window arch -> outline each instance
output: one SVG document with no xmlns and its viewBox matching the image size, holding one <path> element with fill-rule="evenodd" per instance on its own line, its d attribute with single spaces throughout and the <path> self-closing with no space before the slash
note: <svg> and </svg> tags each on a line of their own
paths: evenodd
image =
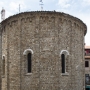
<svg viewBox="0 0 90 90">
<path fill-rule="evenodd" d="M 32 71 L 32 58 L 33 50 L 31 49 L 26 49 L 23 53 L 24 56 L 25 54 L 27 61 L 26 59 L 27 64 L 26 62 L 27 71 L 26 69 L 27 73 L 31 73 Z"/>
<path fill-rule="evenodd" d="M 63 73 L 67 73 L 68 69 L 68 65 L 69 65 L 68 61 L 68 57 L 69 53 L 67 50 L 63 50 L 60 52 L 61 60 L 61 72 Z"/>
<path fill-rule="evenodd" d="M 33 54 L 33 50 L 31 49 L 26 49 L 23 53 L 23 55 L 27 55 L 29 51 L 32 55 Z"/>
</svg>

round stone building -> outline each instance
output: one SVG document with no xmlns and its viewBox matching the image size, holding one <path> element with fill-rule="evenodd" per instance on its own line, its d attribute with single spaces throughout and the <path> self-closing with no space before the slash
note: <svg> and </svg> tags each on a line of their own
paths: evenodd
<svg viewBox="0 0 90 90">
<path fill-rule="evenodd" d="M 84 73 L 84 37 L 86 33 L 87 29 L 85 24 L 79 19 L 70 15 L 64 13 L 52 11 L 37 11 L 35 12 L 31 11 L 33 12 L 28 12 L 20 13 L 16 15 L 10 17 L 1 22 L 1 26 L 0 37 L 1 41 L 0 45 L 1 49 L 0 54 L 2 58 L 1 63 L 0 61 L 1 68 L 1 72 L 0 85 L 1 89 L 0 90 L 85 90 Z"/>
</svg>

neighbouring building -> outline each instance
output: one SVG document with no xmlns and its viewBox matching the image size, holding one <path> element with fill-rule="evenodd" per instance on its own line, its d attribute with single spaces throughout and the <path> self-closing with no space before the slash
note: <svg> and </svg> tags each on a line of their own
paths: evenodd
<svg viewBox="0 0 90 90">
<path fill-rule="evenodd" d="M 85 46 L 85 82 L 86 90 L 90 90 L 90 46 Z"/>
<path fill-rule="evenodd" d="M 85 72 L 84 67 L 85 63 L 84 58 L 84 37 L 86 33 L 87 29 L 85 24 L 79 19 L 68 14 L 52 11 L 34 11 L 30 12 L 26 12 L 17 14 L 6 19 L 1 22 L 0 35 L 0 58 L 3 58 L 0 62 L 0 90 L 85 90 Z"/>
</svg>

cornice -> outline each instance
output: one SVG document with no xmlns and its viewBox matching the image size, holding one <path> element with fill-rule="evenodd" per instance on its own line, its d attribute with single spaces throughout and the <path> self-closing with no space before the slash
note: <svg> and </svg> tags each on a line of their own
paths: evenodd
<svg viewBox="0 0 90 90">
<path fill-rule="evenodd" d="M 0 23 L 3 25 L 4 25 L 10 22 L 15 21 L 19 19 L 20 19 L 31 16 L 39 16 L 37 15 L 42 16 L 53 16 L 53 17 L 57 16 L 61 16 L 63 18 L 67 18 L 69 21 L 69 19 L 75 22 L 81 23 L 83 26 L 85 31 L 84 34 L 86 34 L 87 30 L 87 26 L 86 25 L 83 21 L 78 18 L 68 14 L 62 12 L 50 11 L 32 11 L 28 12 L 22 12 L 15 15 L 13 15 L 7 18 Z"/>
</svg>

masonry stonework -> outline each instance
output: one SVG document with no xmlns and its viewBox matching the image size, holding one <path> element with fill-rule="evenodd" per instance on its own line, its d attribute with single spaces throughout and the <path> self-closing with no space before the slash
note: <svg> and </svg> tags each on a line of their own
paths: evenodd
<svg viewBox="0 0 90 90">
<path fill-rule="evenodd" d="M 10 17 L 5 20 L 1 22 L 2 28 L 2 58 L 4 55 L 5 59 L 5 71 L 4 75 L 2 73 L 2 78 L 1 82 L 2 82 L 1 86 L 1 90 L 84 90 L 85 85 L 84 78 L 84 36 L 86 33 L 86 26 L 82 21 L 77 18 L 67 14 L 58 12 L 44 11 L 37 11 L 35 12 L 27 12 L 18 14 Z M 33 51 L 32 58 L 32 64 L 31 69 L 32 69 L 31 73 L 27 73 L 27 55 L 23 54 L 26 49 L 28 50 L 29 49 Z M 68 53 L 66 60 L 66 72 L 62 73 L 61 51 L 65 51 L 63 52 L 64 54 L 66 50 Z M 3 73 L 4 71 L 3 69 L 2 69 L 1 69 Z M 3 59 L 1 63 L 0 61 L 0 65 L 3 61 Z M 2 67 L 3 68 L 3 64 Z"/>
</svg>

